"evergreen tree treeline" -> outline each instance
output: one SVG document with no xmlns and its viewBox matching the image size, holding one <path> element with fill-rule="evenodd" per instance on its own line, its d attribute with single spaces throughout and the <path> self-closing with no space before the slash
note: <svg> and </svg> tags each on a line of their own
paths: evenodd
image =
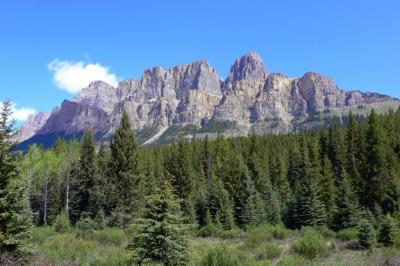
<svg viewBox="0 0 400 266">
<path fill-rule="evenodd" d="M 295 134 L 258 136 L 253 133 L 249 136 L 229 139 L 220 134 L 214 139 L 206 138 L 200 141 L 180 141 L 173 145 L 140 148 L 136 141 L 128 115 L 125 111 L 109 147 L 102 142 L 97 152 L 92 131 L 88 128 L 79 143 L 59 140 L 52 149 L 46 151 L 34 145 L 26 153 L 21 163 L 21 175 L 29 181 L 29 204 L 33 211 L 36 224 L 52 224 L 57 214 L 67 211 L 73 224 L 83 217 L 95 218 L 99 212 L 104 213 L 112 226 L 125 226 L 142 215 L 146 198 L 160 202 L 160 198 L 148 196 L 158 192 L 168 181 L 179 204 L 184 223 L 205 226 L 210 223 L 229 229 L 235 226 L 243 228 L 260 223 L 283 224 L 289 227 L 324 225 L 337 230 L 355 226 L 362 217 L 372 217 L 371 222 L 382 220 L 386 215 L 398 215 L 400 205 L 400 110 L 380 116 L 374 110 L 364 122 L 357 122 L 350 113 L 346 129 L 333 126 L 326 129 Z"/>
</svg>

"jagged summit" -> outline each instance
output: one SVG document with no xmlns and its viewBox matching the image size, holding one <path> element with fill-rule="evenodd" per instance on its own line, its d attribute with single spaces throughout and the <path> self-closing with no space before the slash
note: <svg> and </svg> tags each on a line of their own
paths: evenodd
<svg viewBox="0 0 400 266">
<path fill-rule="evenodd" d="M 66 100 L 49 115 L 30 119 L 21 128 L 20 141 L 26 140 L 22 145 L 26 145 L 33 142 L 41 142 L 49 136 L 69 136 L 78 135 L 88 126 L 92 127 L 98 138 L 106 138 L 112 135 L 120 120 L 123 109 L 127 110 L 134 128 L 144 136 L 142 141 L 150 140 L 154 143 L 159 137 L 163 142 L 179 137 L 174 130 L 183 127 L 185 136 L 198 138 L 218 132 L 231 136 L 246 135 L 253 126 L 259 134 L 288 132 L 302 128 L 322 126 L 333 117 L 345 115 L 352 108 L 362 116 L 372 107 L 383 111 L 391 107 L 395 108 L 400 104 L 397 99 L 374 93 L 364 93 L 357 91 L 345 91 L 339 88 L 332 79 L 314 72 L 308 72 L 298 78 L 291 78 L 279 73 L 269 74 L 260 55 L 251 51 L 233 62 L 229 75 L 225 81 L 221 80 L 216 70 L 206 60 L 198 60 L 191 63 L 167 68 L 155 67 L 145 70 L 140 80 L 132 79 L 120 81 L 116 88 L 102 81 L 95 81 L 81 91 L 72 101 Z"/>
<path fill-rule="evenodd" d="M 229 75 L 226 82 L 229 83 L 241 80 L 250 79 L 254 79 L 263 80 L 268 76 L 268 72 L 261 57 L 258 53 L 254 52 L 249 52 L 235 61 L 231 67 Z"/>
</svg>

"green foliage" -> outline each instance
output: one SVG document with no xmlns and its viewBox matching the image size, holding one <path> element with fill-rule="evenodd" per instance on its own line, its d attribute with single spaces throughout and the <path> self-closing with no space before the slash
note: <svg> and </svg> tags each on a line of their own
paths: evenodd
<svg viewBox="0 0 400 266">
<path fill-rule="evenodd" d="M 311 229 L 307 229 L 304 233 L 304 235 L 295 241 L 291 247 L 291 251 L 296 254 L 308 259 L 314 259 L 320 257 L 324 257 L 328 256 L 332 247 L 327 244 L 325 240 L 319 232 Z"/>
<path fill-rule="evenodd" d="M 65 212 L 63 212 L 59 214 L 55 220 L 52 226 L 56 232 L 66 232 L 70 231 L 71 227 L 70 221 L 67 213 Z"/>
<path fill-rule="evenodd" d="M 85 240 L 86 240 L 94 241 L 102 245 L 106 245 L 121 246 L 125 244 L 128 239 L 127 238 L 126 234 L 123 230 L 116 228 L 104 228 L 106 229 L 98 230 L 82 231 L 78 231 L 76 235 L 81 238 Z"/>
<path fill-rule="evenodd" d="M 294 256 L 288 256 L 284 257 L 281 261 L 279 261 L 277 265 L 280 266 L 296 266 L 300 265 L 305 266 L 311 266 L 315 265 L 314 263 L 301 256 L 296 255 Z"/>
<path fill-rule="evenodd" d="M 200 265 L 205 266 L 235 266 L 250 265 L 254 263 L 253 259 L 244 252 L 229 246 L 220 244 L 210 249 L 203 259 Z"/>
<path fill-rule="evenodd" d="M 104 229 L 106 226 L 107 221 L 106 220 L 105 214 L 103 210 L 99 210 L 94 219 L 95 225 L 96 223 L 96 228 L 99 229 Z"/>
<path fill-rule="evenodd" d="M 397 247 L 400 243 L 400 229 L 398 223 L 396 223 L 394 219 L 389 216 L 386 216 L 383 222 L 379 231 L 378 240 L 378 242 L 383 244 L 385 246 L 390 246 L 397 245 Z"/>
<path fill-rule="evenodd" d="M 87 231 L 94 230 L 98 228 L 97 224 L 88 216 L 84 216 L 86 217 L 81 217 L 81 219 L 76 223 L 76 227 L 80 230 Z"/>
<path fill-rule="evenodd" d="M 376 236 L 375 231 L 372 225 L 368 220 L 364 219 L 363 219 L 359 222 L 358 229 L 358 242 L 361 248 L 368 249 L 370 249 L 374 247 L 376 242 Z"/>
<path fill-rule="evenodd" d="M 128 248 L 133 251 L 133 261 L 138 264 L 147 263 L 161 263 L 165 265 L 186 265 L 188 260 L 186 233 L 187 227 L 184 223 L 179 206 L 179 202 L 175 198 L 171 191 L 168 182 L 161 189 L 156 189 L 154 193 L 146 197 L 145 207 L 140 218 L 135 220 L 134 229 L 134 233 L 130 241 Z"/>
<path fill-rule="evenodd" d="M 282 253 L 282 248 L 275 244 L 264 244 L 254 248 L 253 251 L 255 254 L 255 259 L 258 261 L 267 259 L 272 260 L 276 259 L 280 257 Z"/>
<path fill-rule="evenodd" d="M 334 214 L 333 228 L 338 229 L 348 228 L 356 226 L 358 221 L 360 217 L 360 208 L 358 203 L 358 199 L 355 195 L 357 194 L 353 189 L 351 184 L 348 178 L 344 177 L 340 182 L 337 195 L 336 202 L 336 208 Z"/>
<path fill-rule="evenodd" d="M 144 187 L 143 177 L 140 173 L 138 157 L 138 148 L 128 115 L 124 110 L 119 127 L 116 129 L 115 134 L 110 146 L 111 151 L 111 155 L 109 183 L 113 183 L 114 191 L 109 192 L 118 194 L 111 198 L 115 201 L 113 206 L 119 207 L 119 211 L 125 214 L 135 214 L 140 208 L 143 201 Z"/>
<path fill-rule="evenodd" d="M 41 254 L 45 257 L 34 258 L 38 261 L 32 264 L 41 265 L 45 264 L 66 265 L 129 265 L 130 254 L 121 248 L 112 246 L 103 246 L 94 241 L 90 241 L 79 238 L 72 234 L 61 234 L 47 239 L 40 247 Z"/>
<path fill-rule="evenodd" d="M 81 140 L 81 146 L 79 160 L 79 168 L 78 175 L 74 177 L 72 184 L 71 195 L 71 205 L 69 210 L 71 222 L 74 224 L 80 219 L 82 214 L 93 212 L 98 212 L 90 205 L 91 199 L 94 195 L 92 192 L 94 188 L 95 184 L 95 178 L 96 168 L 95 161 L 96 157 L 95 152 L 95 142 L 93 133 L 90 127 L 86 129 L 84 134 Z"/>
<path fill-rule="evenodd" d="M 30 237 L 32 222 L 32 216 L 28 205 L 27 194 L 27 181 L 21 175 L 17 166 L 18 158 L 12 151 L 13 147 L 12 139 L 14 132 L 13 127 L 13 123 L 10 119 L 11 115 L 11 102 L 4 101 L 0 113 L 0 253 L 8 253 L 11 255 L 20 255 L 29 252 L 29 247 L 23 242 Z"/>
<path fill-rule="evenodd" d="M 336 233 L 336 238 L 343 241 L 355 240 L 358 239 L 358 229 L 356 228 L 346 228 L 341 230 Z"/>
</svg>

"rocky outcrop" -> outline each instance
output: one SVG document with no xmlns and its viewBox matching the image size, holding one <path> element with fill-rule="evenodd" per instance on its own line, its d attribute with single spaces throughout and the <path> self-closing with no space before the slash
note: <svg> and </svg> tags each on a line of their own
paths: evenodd
<svg viewBox="0 0 400 266">
<path fill-rule="evenodd" d="M 28 119 L 24 122 L 17 132 L 15 136 L 14 141 L 19 142 L 26 140 L 30 138 L 36 134 L 45 124 L 50 114 L 46 112 L 41 112 L 35 115 L 29 115 Z"/>
<path fill-rule="evenodd" d="M 200 127 L 210 121 L 233 121 L 239 125 L 238 130 L 230 130 L 230 135 L 244 135 L 253 126 L 263 133 L 287 132 L 293 129 L 298 117 L 315 114 L 322 110 L 352 106 L 399 102 L 394 98 L 374 93 L 364 93 L 357 91 L 344 91 L 338 87 L 332 79 L 313 72 L 305 73 L 301 78 L 290 78 L 282 74 L 276 73 L 269 74 L 260 56 L 254 51 L 243 56 L 235 61 L 226 80 L 221 81 L 216 70 L 203 60 L 166 69 L 155 67 L 144 71 L 140 80 L 131 79 L 119 82 L 116 88 L 102 81 L 94 81 L 71 101 L 64 101 L 59 108 L 55 109 L 49 117 L 32 118 L 20 128 L 24 139 L 35 134 L 75 134 L 83 131 L 87 126 L 91 126 L 98 136 L 111 136 L 118 125 L 123 111 L 127 111 L 135 129 L 140 130 L 147 127 L 166 128 L 172 125 L 193 125 Z"/>
</svg>

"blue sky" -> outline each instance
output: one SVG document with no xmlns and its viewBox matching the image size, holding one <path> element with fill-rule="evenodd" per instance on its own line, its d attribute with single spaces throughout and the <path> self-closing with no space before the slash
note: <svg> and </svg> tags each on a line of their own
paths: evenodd
<svg viewBox="0 0 400 266">
<path fill-rule="evenodd" d="M 24 1 L 2 1 L 0 9 L 0 99 L 9 98 L 15 103 L 17 112 L 30 107 L 19 115 L 21 120 L 30 109 L 41 111 L 50 111 L 64 99 L 73 99 L 76 87 L 91 77 L 104 76 L 111 82 L 132 77 L 139 78 L 145 69 L 157 65 L 165 67 L 192 62 L 197 59 L 205 59 L 216 68 L 222 77 L 226 77 L 233 60 L 249 51 L 258 51 L 271 72 L 282 72 L 291 77 L 297 77 L 308 71 L 316 71 L 333 78 L 341 88 L 379 92 L 400 98 L 399 76 L 400 72 L 400 1 L 343 1 L 339 0 L 269 1 L 172 1 L 74 1 Z"/>
</svg>

